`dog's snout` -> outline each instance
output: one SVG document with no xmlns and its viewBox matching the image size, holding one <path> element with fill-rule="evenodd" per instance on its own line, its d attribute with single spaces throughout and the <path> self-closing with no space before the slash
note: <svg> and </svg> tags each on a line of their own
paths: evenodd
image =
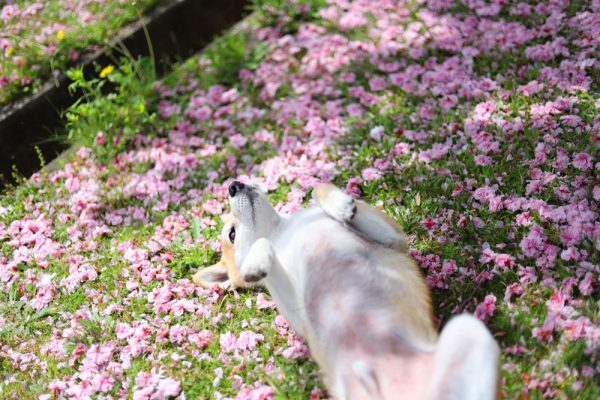
<svg viewBox="0 0 600 400">
<path fill-rule="evenodd" d="M 233 197 L 240 191 L 243 189 L 244 189 L 245 185 L 242 183 L 238 181 L 234 181 L 229 187 L 228 191 L 230 196 Z"/>
</svg>

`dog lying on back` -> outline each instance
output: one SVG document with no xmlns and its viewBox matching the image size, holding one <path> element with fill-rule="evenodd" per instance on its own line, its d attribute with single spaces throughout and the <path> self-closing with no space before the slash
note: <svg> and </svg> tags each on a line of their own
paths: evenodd
<svg viewBox="0 0 600 400">
<path fill-rule="evenodd" d="M 355 202 L 332 185 L 323 184 L 315 189 L 313 193 L 318 205 L 330 215 L 339 220 L 347 220 L 350 226 L 356 229 L 356 233 L 373 240 L 379 239 L 382 245 L 403 252 L 408 252 L 408 246 L 401 229 L 391 217 L 362 201 Z M 225 289 L 247 288 L 257 286 L 257 282 L 246 282 L 239 276 L 239 269 L 235 262 L 233 245 L 235 238 L 235 217 L 230 213 L 225 213 L 221 218 L 223 225 L 219 238 L 222 250 L 221 259 L 215 264 L 209 267 L 201 269 L 194 274 L 192 279 L 195 284 L 206 289 L 217 287 Z"/>
<path fill-rule="evenodd" d="M 480 321 L 469 315 L 460 315 L 450 320 L 438 338 L 433 322 L 429 290 L 414 260 L 408 255 L 406 242 L 399 228 L 391 218 L 362 202 L 357 202 L 332 185 L 322 185 L 315 189 L 315 197 L 319 206 L 286 216 L 277 213 L 258 189 L 235 181 L 229 186 L 230 202 L 233 218 L 228 217 L 222 235 L 224 254 L 220 263 L 199 272 L 195 281 L 207 286 L 237 287 L 261 284 L 267 287 L 279 310 L 297 332 L 307 340 L 313 357 L 319 363 L 327 389 L 336 399 L 464 399 L 483 400 L 497 398 L 499 363 L 499 349 L 491 334 Z"/>
</svg>

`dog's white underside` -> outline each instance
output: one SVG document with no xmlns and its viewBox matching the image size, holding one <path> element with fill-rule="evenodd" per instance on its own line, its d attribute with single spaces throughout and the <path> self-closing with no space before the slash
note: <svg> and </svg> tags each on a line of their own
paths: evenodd
<svg viewBox="0 0 600 400">
<path fill-rule="evenodd" d="M 247 250 L 235 251 L 242 278 L 251 281 L 262 280 L 281 312 L 299 334 L 307 339 L 312 354 L 321 367 L 327 386 L 335 397 L 341 399 L 390 399 L 395 398 L 487 400 L 496 398 L 497 390 L 499 348 L 489 332 L 480 321 L 467 314 L 453 318 L 438 338 L 423 321 L 422 313 L 427 313 L 427 305 L 421 304 L 418 298 L 422 279 L 414 275 L 410 266 L 413 261 L 407 254 L 388 248 L 403 243 L 403 237 L 384 227 L 388 225 L 375 215 L 359 212 L 353 226 L 344 226 L 350 216 L 343 196 L 334 197 L 339 204 L 320 204 L 320 208 L 309 209 L 289 216 L 265 216 L 270 226 Z M 262 210 L 254 215 L 260 224 Z"/>
</svg>

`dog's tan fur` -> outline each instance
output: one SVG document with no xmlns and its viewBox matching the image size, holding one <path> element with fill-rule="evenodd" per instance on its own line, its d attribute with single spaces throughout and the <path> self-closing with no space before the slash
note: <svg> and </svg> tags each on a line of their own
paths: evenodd
<svg viewBox="0 0 600 400">
<path fill-rule="evenodd" d="M 231 213 L 222 215 L 221 219 L 224 225 L 221 233 L 219 237 L 222 249 L 221 258 L 217 263 L 207 268 L 201 269 L 194 274 L 192 279 L 195 284 L 204 288 L 209 289 L 215 287 L 219 287 L 233 290 L 239 288 L 251 287 L 256 285 L 244 281 L 239 274 L 239 269 L 235 262 L 233 245 L 229 238 L 227 233 L 230 227 L 235 223 L 235 219 Z"/>
</svg>

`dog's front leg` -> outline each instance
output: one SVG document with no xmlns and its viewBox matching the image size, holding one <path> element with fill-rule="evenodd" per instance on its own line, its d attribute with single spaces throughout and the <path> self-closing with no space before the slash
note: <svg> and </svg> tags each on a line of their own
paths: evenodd
<svg viewBox="0 0 600 400">
<path fill-rule="evenodd" d="M 270 241 L 265 238 L 260 238 L 253 244 L 240 269 L 240 275 L 243 280 L 250 283 L 254 283 L 262 281 L 269 291 L 279 310 L 299 335 L 304 336 L 304 327 L 302 323 L 303 319 L 298 294 L 297 285 L 293 279 L 286 271 L 279 260 Z"/>
<path fill-rule="evenodd" d="M 245 282 L 251 283 L 255 283 L 266 277 L 273 268 L 273 264 L 277 262 L 274 251 L 270 242 L 264 238 L 260 238 L 252 245 L 240 269 L 240 275 Z"/>
</svg>

